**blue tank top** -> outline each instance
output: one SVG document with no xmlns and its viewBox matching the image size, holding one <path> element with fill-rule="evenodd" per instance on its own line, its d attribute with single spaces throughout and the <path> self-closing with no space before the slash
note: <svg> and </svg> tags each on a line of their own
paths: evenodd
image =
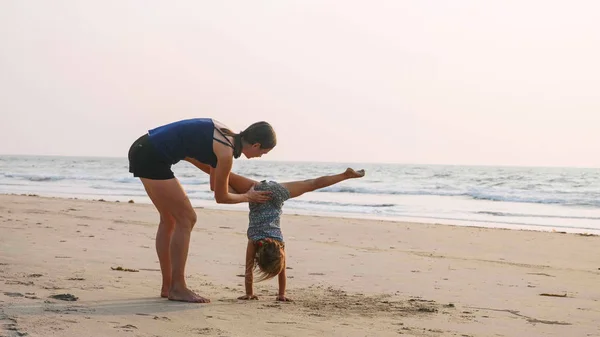
<svg viewBox="0 0 600 337">
<path fill-rule="evenodd" d="M 214 168 L 218 162 L 213 150 L 213 136 L 215 128 L 213 121 L 209 118 L 196 118 L 178 121 L 155 128 L 148 131 L 149 140 L 168 162 L 174 164 L 187 157 L 193 158 Z"/>
</svg>

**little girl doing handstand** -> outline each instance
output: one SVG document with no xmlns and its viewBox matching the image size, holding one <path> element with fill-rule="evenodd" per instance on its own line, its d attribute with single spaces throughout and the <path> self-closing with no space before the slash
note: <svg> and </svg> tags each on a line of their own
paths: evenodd
<svg viewBox="0 0 600 337">
<path fill-rule="evenodd" d="M 254 272 L 257 268 L 257 283 L 278 276 L 279 289 L 277 301 L 291 301 L 285 296 L 286 286 L 286 258 L 284 241 L 280 226 L 283 204 L 288 199 L 297 197 L 305 193 L 330 186 L 351 178 L 362 178 L 365 174 L 364 170 L 356 171 L 348 167 L 345 172 L 334 175 L 324 176 L 314 179 L 281 183 L 270 181 L 256 181 L 230 172 L 229 185 L 236 193 L 244 193 L 254 186 L 255 191 L 271 191 L 271 199 L 264 203 L 250 203 L 249 224 L 247 232 L 248 241 L 246 253 L 245 286 L 246 294 L 238 298 L 243 300 L 258 299 L 253 291 Z M 199 163 L 193 164 L 205 172 L 210 173 L 210 166 Z"/>
</svg>

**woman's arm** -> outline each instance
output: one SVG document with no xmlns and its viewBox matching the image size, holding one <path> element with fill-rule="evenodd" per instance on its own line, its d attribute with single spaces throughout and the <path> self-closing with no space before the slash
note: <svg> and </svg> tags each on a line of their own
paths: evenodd
<svg viewBox="0 0 600 337">
<path fill-rule="evenodd" d="M 229 183 L 229 177 L 231 173 L 231 169 L 233 164 L 233 156 L 232 149 L 217 142 L 213 146 L 214 152 L 217 157 L 217 167 L 213 170 L 214 180 L 214 196 L 217 203 L 224 204 L 232 204 L 246 202 L 255 202 L 262 203 L 269 200 L 271 192 L 269 191 L 255 191 L 253 187 L 243 194 L 238 194 L 230 193 L 228 189 Z"/>
</svg>

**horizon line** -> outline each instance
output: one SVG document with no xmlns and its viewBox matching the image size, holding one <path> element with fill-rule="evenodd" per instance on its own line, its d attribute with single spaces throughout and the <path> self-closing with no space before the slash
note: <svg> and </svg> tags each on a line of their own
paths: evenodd
<svg viewBox="0 0 600 337">
<path fill-rule="evenodd" d="M 349 164 L 394 165 L 417 166 L 452 166 L 475 167 L 495 167 L 518 168 L 566 168 L 589 169 L 599 169 L 600 167 L 588 166 L 573 166 L 551 165 L 525 165 L 503 164 L 461 164 L 433 163 L 422 163 L 400 162 L 374 162 L 368 161 L 364 162 L 342 161 L 334 162 L 314 160 L 277 160 L 261 159 L 260 162 L 283 163 L 305 163 L 328 164 Z M 4 154 L 0 153 L 0 157 L 7 157 L 11 156 L 18 157 L 51 157 L 74 158 L 93 158 L 116 159 L 127 159 L 127 156 L 110 156 L 88 155 L 84 156 L 78 155 L 63 155 L 41 154 Z"/>
</svg>

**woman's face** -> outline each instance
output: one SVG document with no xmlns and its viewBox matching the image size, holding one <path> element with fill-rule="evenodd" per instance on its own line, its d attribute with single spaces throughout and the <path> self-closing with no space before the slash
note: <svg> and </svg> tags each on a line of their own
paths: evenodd
<svg viewBox="0 0 600 337">
<path fill-rule="evenodd" d="M 262 149 L 260 143 L 255 143 L 255 144 L 243 148 L 242 152 L 248 159 L 253 158 L 258 158 L 263 157 L 261 156 L 268 153 L 273 149 Z"/>
</svg>

